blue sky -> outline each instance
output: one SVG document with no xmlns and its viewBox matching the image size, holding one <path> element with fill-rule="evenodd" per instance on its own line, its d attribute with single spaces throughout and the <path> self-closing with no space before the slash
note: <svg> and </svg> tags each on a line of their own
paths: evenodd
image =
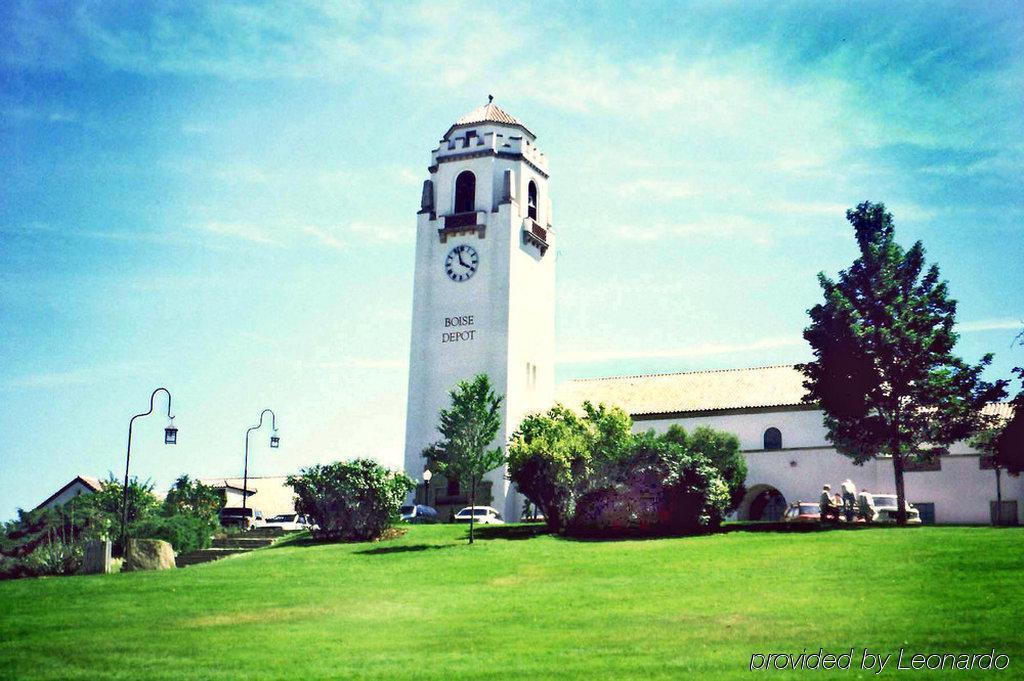
<svg viewBox="0 0 1024 681">
<path fill-rule="evenodd" d="M 960 354 L 973 361 L 988 350 L 997 353 L 989 378 L 1003 377 L 1024 358 L 1012 342 L 1024 319 L 1024 7 L 1019 3 L 550 3 L 262 3 L 14 2 L 0 4 L 0 519 L 34 505 L 76 474 L 122 472 L 127 422 L 159 384 L 172 389 L 181 445 L 162 446 L 160 417 L 142 423 L 133 442 L 133 472 L 164 487 L 180 472 L 206 476 L 241 474 L 244 431 L 266 406 L 278 414 L 282 449 L 253 439 L 251 474 L 279 474 L 319 461 L 369 454 L 397 467 L 403 438 L 415 217 L 430 150 L 455 118 L 485 102 L 487 94 L 531 127 L 551 162 L 555 228 L 558 233 L 557 376 L 570 377 L 759 365 L 806 360 L 806 310 L 819 299 L 816 272 L 836 273 L 856 256 L 844 210 L 863 200 L 884 201 L 894 214 L 902 243 L 921 239 L 959 301 Z"/>
</svg>

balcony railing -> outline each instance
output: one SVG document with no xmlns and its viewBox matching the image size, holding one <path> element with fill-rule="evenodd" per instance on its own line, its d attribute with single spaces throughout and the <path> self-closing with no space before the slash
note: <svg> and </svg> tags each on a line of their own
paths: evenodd
<svg viewBox="0 0 1024 681">
<path fill-rule="evenodd" d="M 444 216 L 444 225 L 445 229 L 452 229 L 462 227 L 473 226 L 478 224 L 476 211 L 469 212 L 457 213 L 452 215 Z"/>
<path fill-rule="evenodd" d="M 524 222 L 522 232 L 524 244 L 531 244 L 538 248 L 542 258 L 549 246 L 547 239 L 547 230 L 542 227 L 532 219 L 527 218 Z"/>
</svg>

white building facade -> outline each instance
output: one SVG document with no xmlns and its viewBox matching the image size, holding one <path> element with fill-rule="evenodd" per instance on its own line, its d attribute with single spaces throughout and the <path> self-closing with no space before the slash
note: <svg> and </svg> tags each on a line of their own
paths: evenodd
<svg viewBox="0 0 1024 681">
<path fill-rule="evenodd" d="M 494 443 L 503 447 L 525 414 L 549 408 L 554 396 L 554 323 L 555 255 L 547 159 L 536 145 L 536 136 L 519 121 L 490 102 L 453 123 L 432 153 L 417 219 L 414 287 L 405 448 L 405 472 L 419 482 L 426 464 L 421 452 L 440 438 L 437 430 L 439 411 L 450 404 L 449 393 L 457 383 L 487 373 L 496 392 L 504 396 L 503 425 Z M 493 505 L 507 518 L 518 518 L 520 504 L 502 468 L 488 473 Z"/>
<path fill-rule="evenodd" d="M 858 466 L 835 449 L 827 439 L 822 410 L 803 403 L 803 376 L 795 367 L 789 365 L 756 368 L 620 377 L 571 381 L 559 387 L 559 401 L 575 408 L 585 400 L 619 406 L 631 414 L 636 432 L 651 430 L 662 433 L 675 423 L 689 432 L 702 425 L 737 435 L 747 463 L 746 495 L 737 512 L 738 519 L 774 519 L 787 503 L 818 500 L 823 484 L 829 483 L 834 491 L 846 477 L 859 487 L 877 494 L 895 494 L 894 474 L 891 459 L 879 458 Z M 908 501 L 919 509 L 924 522 L 990 524 L 996 501 L 996 475 L 981 455 L 962 441 L 951 446 L 948 454 L 926 464 L 908 464 L 904 482 Z M 1021 523 L 1021 499 L 1024 495 L 1024 476 L 1015 478 L 1004 474 L 1002 478 L 1003 522 Z M 989 407 L 1002 416 L 1009 417 L 1008 404 Z"/>
</svg>

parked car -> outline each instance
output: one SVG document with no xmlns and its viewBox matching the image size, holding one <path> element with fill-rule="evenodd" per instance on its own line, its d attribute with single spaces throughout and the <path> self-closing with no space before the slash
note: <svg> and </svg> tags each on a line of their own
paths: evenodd
<svg viewBox="0 0 1024 681">
<path fill-rule="evenodd" d="M 873 502 L 876 514 L 873 522 L 882 523 L 895 523 L 897 516 L 897 496 L 894 494 L 872 494 Z M 907 517 L 907 524 L 921 524 L 920 512 L 912 505 L 907 503 L 906 513 Z"/>
<path fill-rule="evenodd" d="M 312 524 L 306 516 L 294 513 L 278 514 L 270 518 L 265 522 L 264 527 L 276 527 L 286 531 L 298 531 L 310 529 Z"/>
<path fill-rule="evenodd" d="M 499 512 L 492 507 L 466 507 L 457 512 L 454 517 L 455 522 L 469 522 L 472 516 L 475 522 L 481 524 L 502 524 L 504 523 Z"/>
<path fill-rule="evenodd" d="M 224 507 L 219 511 L 218 515 L 220 523 L 223 527 L 239 527 L 244 530 L 249 530 L 258 527 L 262 527 L 265 523 L 263 515 L 261 511 L 257 509 L 237 507 Z"/>
<path fill-rule="evenodd" d="M 806 502 L 798 501 L 789 505 L 783 515 L 783 522 L 790 523 L 808 523 L 812 522 L 816 523 L 820 521 L 820 505 L 816 502 Z"/>
<path fill-rule="evenodd" d="M 416 505 L 405 505 L 400 508 L 401 521 L 417 524 L 422 523 L 437 523 L 437 511 L 432 507 L 418 504 Z"/>
</svg>

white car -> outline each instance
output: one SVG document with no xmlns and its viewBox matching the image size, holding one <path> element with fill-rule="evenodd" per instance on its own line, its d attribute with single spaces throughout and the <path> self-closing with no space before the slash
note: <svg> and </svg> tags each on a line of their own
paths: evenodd
<svg viewBox="0 0 1024 681">
<path fill-rule="evenodd" d="M 894 494 L 873 494 L 872 497 L 876 515 L 873 522 L 884 523 L 896 523 L 897 519 L 897 496 Z M 907 524 L 922 524 L 919 511 L 907 502 L 906 512 L 907 520 Z"/>
<path fill-rule="evenodd" d="M 475 523 L 482 524 L 502 524 L 504 523 L 499 512 L 492 507 L 478 507 L 466 507 L 457 512 L 454 517 L 455 522 L 464 522 L 468 523 L 472 517 Z"/>
<path fill-rule="evenodd" d="M 268 519 L 263 526 L 270 528 L 274 527 L 279 528 L 285 531 L 298 531 L 310 529 L 311 524 L 305 516 L 293 513 L 275 515 Z"/>
</svg>

